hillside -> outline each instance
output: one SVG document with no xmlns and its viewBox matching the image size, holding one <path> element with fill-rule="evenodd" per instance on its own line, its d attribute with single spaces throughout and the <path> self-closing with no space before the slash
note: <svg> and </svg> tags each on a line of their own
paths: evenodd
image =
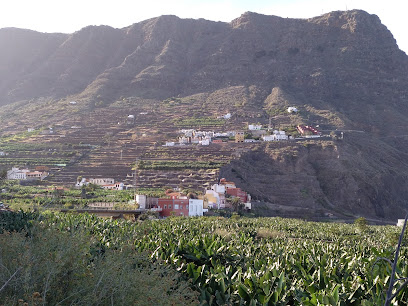
<svg viewBox="0 0 408 306">
<path fill-rule="evenodd" d="M 313 211 L 330 211 L 392 219 L 405 208 L 407 166 L 404 161 L 408 147 L 403 137 L 408 126 L 408 56 L 399 49 L 392 35 L 376 16 L 355 10 L 344 12 L 334 12 L 310 19 L 290 19 L 247 12 L 229 23 L 184 19 L 173 16 L 161 16 L 120 29 L 103 26 L 90 26 L 71 34 L 48 34 L 18 29 L 0 29 L 0 74 L 0 132 L 3 138 L 0 150 L 9 151 L 8 160 L 2 159 L 2 167 L 53 158 L 69 165 L 53 176 L 54 182 L 73 183 L 78 175 L 109 176 L 124 180 L 131 176 L 131 167 L 136 158 L 169 160 L 218 161 L 226 164 L 233 159 L 232 164 L 221 170 L 222 174 L 240 179 L 231 168 L 248 176 L 240 183 L 257 198 L 275 206 L 298 208 L 303 205 Z M 310 145 L 250 145 L 243 147 L 234 144 L 205 148 L 172 149 L 160 147 L 167 140 L 176 140 L 179 128 L 200 128 L 216 130 L 241 130 L 249 123 L 268 124 L 269 119 L 274 128 L 292 127 L 298 124 L 318 125 L 326 133 L 344 131 L 345 140 L 310 141 Z M 190 180 L 188 187 L 198 188 L 207 181 L 216 181 L 217 169 L 202 169 L 202 180 L 190 178 L 197 173 L 183 169 L 183 173 L 170 171 L 141 173 L 141 182 L 156 186 L 177 185 Z M 45 129 L 53 127 L 53 134 L 24 135 L 27 128 Z M 213 119 L 228 112 L 233 114 L 232 120 L 219 122 Z M 300 113 L 289 115 L 285 111 L 288 106 L 296 106 Z M 126 124 L 126 116 L 135 114 L 136 125 Z M 32 149 L 28 145 L 42 142 L 42 149 Z M 281 185 L 285 185 L 286 192 L 274 192 Z M 252 176 L 261 173 L 262 178 Z"/>
</svg>

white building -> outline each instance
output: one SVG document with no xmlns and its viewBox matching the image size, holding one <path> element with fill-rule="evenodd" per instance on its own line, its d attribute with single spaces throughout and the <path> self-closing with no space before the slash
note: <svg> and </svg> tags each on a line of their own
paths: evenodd
<svg viewBox="0 0 408 306">
<path fill-rule="evenodd" d="M 206 138 L 208 139 L 205 139 L 201 140 L 201 145 L 206 146 L 208 146 L 210 143 L 210 139 Z"/>
<path fill-rule="evenodd" d="M 262 136 L 263 141 L 275 141 L 288 140 L 288 136 L 286 135 L 285 131 L 280 131 L 274 130 L 272 135 L 266 135 Z"/>
<path fill-rule="evenodd" d="M 139 205 L 139 209 L 146 209 L 147 196 L 145 195 L 136 194 L 135 200 Z"/>
<path fill-rule="evenodd" d="M 113 185 L 115 182 L 116 181 L 112 178 L 90 178 L 89 181 L 89 183 L 98 185 L 102 186 L 103 185 Z"/>
<path fill-rule="evenodd" d="M 275 136 L 274 134 L 272 135 L 266 135 L 262 136 L 263 141 L 275 141 Z"/>
<path fill-rule="evenodd" d="M 30 172 L 28 169 L 21 169 L 14 167 L 12 167 L 12 169 L 8 171 L 7 172 L 7 179 L 12 180 L 26 180 L 27 178 L 27 173 Z"/>
<path fill-rule="evenodd" d="M 189 216 L 203 216 L 204 209 L 203 206 L 203 200 L 197 199 L 189 199 Z"/>
<path fill-rule="evenodd" d="M 86 178 L 82 178 L 81 181 L 77 181 L 75 185 L 75 187 L 79 187 L 78 188 L 80 187 L 87 186 L 89 183 Z"/>
<path fill-rule="evenodd" d="M 166 142 L 165 146 L 170 147 L 171 146 L 175 146 L 175 142 Z"/>
<path fill-rule="evenodd" d="M 7 179 L 12 180 L 28 180 L 37 179 L 42 180 L 49 175 L 48 174 L 48 173 L 44 171 L 31 171 L 28 169 L 21 169 L 14 167 L 11 170 L 7 171 Z"/>
<path fill-rule="evenodd" d="M 124 185 L 125 184 L 121 183 L 118 182 L 113 184 L 102 185 L 100 186 L 104 189 L 111 190 L 124 190 Z"/>
<path fill-rule="evenodd" d="M 251 130 L 260 130 L 262 129 L 262 125 L 248 125 L 248 129 Z"/>
<path fill-rule="evenodd" d="M 275 136 L 275 137 L 277 141 L 284 140 L 288 140 L 288 136 L 286 135 L 285 131 L 278 131 L 277 135 L 276 133 Z"/>
<path fill-rule="evenodd" d="M 289 112 L 287 113 L 297 113 L 298 111 L 299 110 L 295 107 L 288 107 L 287 111 Z"/>
<path fill-rule="evenodd" d="M 187 137 L 183 136 L 181 137 L 179 137 L 179 144 L 185 144 L 189 143 L 189 139 Z"/>
</svg>

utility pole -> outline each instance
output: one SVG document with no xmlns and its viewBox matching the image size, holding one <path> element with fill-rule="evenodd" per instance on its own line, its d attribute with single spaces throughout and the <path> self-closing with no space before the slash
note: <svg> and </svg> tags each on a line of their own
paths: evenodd
<svg viewBox="0 0 408 306">
<path fill-rule="evenodd" d="M 134 180 L 134 199 L 136 202 L 136 192 L 137 176 L 138 162 L 138 158 L 136 158 L 135 161 L 135 165 Z"/>
</svg>

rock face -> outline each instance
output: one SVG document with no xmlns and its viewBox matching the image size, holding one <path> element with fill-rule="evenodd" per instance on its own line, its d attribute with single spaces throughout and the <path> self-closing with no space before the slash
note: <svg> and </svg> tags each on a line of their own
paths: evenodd
<svg viewBox="0 0 408 306">
<path fill-rule="evenodd" d="M 256 151 L 248 153 L 221 170 L 221 176 L 236 182 L 238 186 L 255 195 L 255 199 L 271 203 L 270 208 L 274 214 L 300 217 L 304 218 L 323 217 L 325 212 L 333 212 L 337 214 L 349 213 L 372 218 L 382 218 L 395 220 L 397 216 L 405 214 L 408 191 L 407 181 L 408 165 L 400 160 L 407 160 L 407 154 L 399 152 L 387 144 L 367 136 L 362 137 L 358 135 L 348 134 L 346 139 L 330 142 L 293 144 L 289 147 L 283 147 L 279 149 L 267 145 Z"/>
</svg>

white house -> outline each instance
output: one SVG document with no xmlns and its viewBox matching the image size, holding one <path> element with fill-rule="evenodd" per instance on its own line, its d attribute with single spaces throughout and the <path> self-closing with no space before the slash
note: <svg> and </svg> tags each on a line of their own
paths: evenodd
<svg viewBox="0 0 408 306">
<path fill-rule="evenodd" d="M 7 179 L 12 180 L 27 180 L 38 179 L 42 180 L 49 175 L 48 174 L 48 173 L 44 171 L 31 171 L 28 169 L 20 169 L 15 167 L 11 167 L 13 168 L 7 172 Z"/>
<path fill-rule="evenodd" d="M 204 209 L 203 206 L 203 200 L 197 199 L 189 199 L 189 208 L 188 206 L 189 212 L 189 216 L 203 216 Z"/>
<path fill-rule="evenodd" d="M 208 139 L 205 139 L 201 140 L 201 145 L 206 146 L 208 146 L 210 143 L 210 139 L 206 138 Z"/>
<path fill-rule="evenodd" d="M 112 178 L 90 178 L 89 181 L 90 183 L 102 186 L 103 185 L 113 185 L 115 182 L 116 181 Z"/>
<path fill-rule="evenodd" d="M 48 173 L 44 171 L 33 171 L 31 172 L 27 172 L 26 175 L 26 179 L 38 179 L 42 180 L 48 176 Z"/>
<path fill-rule="evenodd" d="M 125 184 L 121 183 L 118 182 L 113 184 L 102 185 L 100 186 L 104 189 L 111 190 L 124 190 L 124 185 Z"/>
<path fill-rule="evenodd" d="M 175 142 L 166 142 L 165 146 L 169 146 L 167 147 L 171 146 L 175 146 Z"/>
<path fill-rule="evenodd" d="M 251 130 L 260 130 L 262 129 L 262 125 L 248 125 L 248 129 Z"/>
<path fill-rule="evenodd" d="M 75 101 L 70 101 L 71 106 L 72 105 L 76 105 L 78 103 Z"/>
<path fill-rule="evenodd" d="M 275 136 L 274 134 L 272 135 L 266 135 L 262 136 L 263 141 L 275 141 Z"/>
<path fill-rule="evenodd" d="M 288 136 L 286 135 L 285 131 L 279 131 L 276 135 L 275 133 L 275 137 L 277 141 L 284 140 L 288 140 Z"/>
<path fill-rule="evenodd" d="M 295 107 L 288 107 L 287 111 L 289 112 L 287 113 L 297 113 L 298 111 L 299 110 Z"/>
<path fill-rule="evenodd" d="M 5 156 L 7 154 L 3 151 L 0 151 L 0 156 Z"/>
<path fill-rule="evenodd" d="M 147 196 L 145 195 L 136 194 L 135 200 L 139 205 L 139 209 L 146 209 Z"/>
<path fill-rule="evenodd" d="M 89 183 L 86 178 L 82 178 L 81 181 L 77 181 L 75 185 L 75 187 L 79 187 L 78 188 L 80 187 L 87 186 Z"/>
<path fill-rule="evenodd" d="M 12 167 L 12 169 L 8 171 L 7 172 L 7 179 L 12 180 L 26 180 L 27 178 L 27 173 L 30 172 L 28 169 L 21 169 L 14 167 Z"/>
<path fill-rule="evenodd" d="M 286 135 L 285 131 L 280 131 L 274 130 L 272 135 L 266 135 L 262 136 L 262 139 L 265 141 L 275 141 L 288 140 L 288 136 Z"/>
<path fill-rule="evenodd" d="M 189 143 L 189 139 L 186 137 L 185 136 L 181 136 L 180 138 L 179 136 L 179 144 L 185 144 Z"/>
</svg>

